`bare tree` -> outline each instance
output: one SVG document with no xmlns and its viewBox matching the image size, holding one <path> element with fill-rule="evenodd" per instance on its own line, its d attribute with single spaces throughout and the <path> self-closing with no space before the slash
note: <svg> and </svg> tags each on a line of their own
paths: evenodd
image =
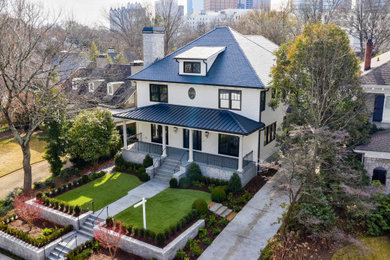
<svg viewBox="0 0 390 260">
<path fill-rule="evenodd" d="M 115 9 L 110 9 L 108 18 L 110 22 L 110 29 L 114 36 L 118 39 L 126 44 L 125 48 L 132 53 L 135 59 L 142 58 L 142 28 L 146 26 L 151 26 L 151 13 L 148 7 L 141 6 L 139 3 L 133 4 L 132 9 L 123 7 Z"/>
<path fill-rule="evenodd" d="M 55 22 L 50 24 L 39 7 L 27 0 L 3 0 L 0 12 L 0 36 L 1 40 L 0 49 L 0 89 L 1 93 L 0 106 L 1 111 L 9 127 L 22 150 L 23 154 L 24 184 L 24 193 L 31 192 L 32 181 L 30 157 L 30 139 L 36 129 L 48 118 L 55 114 L 62 106 L 62 102 L 56 102 L 61 93 L 56 87 L 57 76 L 56 67 L 60 64 L 60 60 L 67 54 L 59 54 L 65 47 L 64 41 L 66 36 L 62 39 L 52 31 Z"/>
<path fill-rule="evenodd" d="M 349 28 L 352 36 L 358 38 L 360 43 L 361 57 L 363 59 L 365 43 L 368 39 L 372 39 L 373 42 L 374 52 L 378 52 L 384 44 L 390 41 L 390 0 L 357 0 L 352 12 L 349 10 L 345 10 L 348 18 L 346 23 L 346 27 Z"/>
<path fill-rule="evenodd" d="M 159 0 L 156 4 L 156 10 L 155 25 L 163 27 L 165 29 L 164 48 L 164 52 L 166 56 L 174 46 L 173 42 L 179 30 L 183 24 L 183 15 L 182 11 L 177 3 L 177 0 Z"/>
<path fill-rule="evenodd" d="M 348 0 L 307 0 L 300 4 L 296 5 L 292 4 L 291 8 L 293 8 L 295 14 L 301 22 L 302 24 L 306 24 L 307 22 L 311 22 L 315 23 L 319 22 L 328 23 L 334 20 L 337 16 L 336 17 L 337 12 L 341 6 L 351 2 Z"/>
<path fill-rule="evenodd" d="M 250 12 L 240 19 L 237 29 L 240 33 L 249 34 L 262 35 L 275 43 L 279 45 L 293 39 L 293 38 L 300 33 L 301 29 L 300 25 L 295 17 L 291 16 L 291 10 L 287 8 L 277 12 L 276 11 L 264 12 L 256 10 Z"/>
</svg>

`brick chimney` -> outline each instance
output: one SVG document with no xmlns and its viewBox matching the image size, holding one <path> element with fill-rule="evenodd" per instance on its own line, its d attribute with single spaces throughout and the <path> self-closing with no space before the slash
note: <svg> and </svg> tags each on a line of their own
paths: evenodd
<svg viewBox="0 0 390 260">
<path fill-rule="evenodd" d="M 144 67 L 146 67 L 155 62 L 156 60 L 161 59 L 164 57 L 164 42 L 165 30 L 164 28 L 156 27 L 144 27 L 142 32 L 143 36 L 143 49 L 144 63 Z"/>
<path fill-rule="evenodd" d="M 372 39 L 368 39 L 366 46 L 365 55 L 364 66 L 364 70 L 369 70 L 371 67 L 371 60 L 372 56 L 373 44 Z"/>
</svg>

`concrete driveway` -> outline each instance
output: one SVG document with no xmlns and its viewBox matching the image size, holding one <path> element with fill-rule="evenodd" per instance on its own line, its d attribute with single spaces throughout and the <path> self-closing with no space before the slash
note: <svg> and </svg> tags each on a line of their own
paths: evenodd
<svg viewBox="0 0 390 260">
<path fill-rule="evenodd" d="M 262 187 L 248 203 L 228 225 L 198 259 L 200 260 L 219 259 L 226 259 L 257 260 L 260 256 L 260 250 L 266 246 L 268 240 L 274 236 L 280 226 L 278 220 L 282 215 L 284 211 L 280 204 L 289 203 L 289 199 L 287 191 L 281 184 L 284 177 L 279 171 Z"/>
<path fill-rule="evenodd" d="M 15 188 L 18 187 L 22 187 L 23 185 L 24 173 L 23 169 L 21 169 L 0 178 L 0 199 L 2 199 L 11 191 Z M 45 161 L 39 162 L 32 165 L 32 180 L 33 182 L 40 181 L 47 178 L 51 176 L 49 165 L 46 160 Z"/>
</svg>

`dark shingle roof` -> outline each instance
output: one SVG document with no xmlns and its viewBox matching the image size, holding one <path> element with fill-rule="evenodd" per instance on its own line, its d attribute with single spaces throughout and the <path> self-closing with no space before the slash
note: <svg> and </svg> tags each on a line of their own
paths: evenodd
<svg viewBox="0 0 390 260">
<path fill-rule="evenodd" d="M 191 128 L 205 130 L 236 134 L 247 135 L 265 126 L 263 123 L 255 121 L 227 110 L 205 108 L 186 106 L 167 104 L 160 103 L 135 109 L 112 115 L 117 118 L 130 119 L 138 121 L 143 121 Z"/>
<path fill-rule="evenodd" d="M 227 86 L 236 86 L 252 88 L 263 88 L 269 84 L 270 78 L 271 68 L 274 64 L 275 57 L 272 52 L 278 47 L 268 40 L 264 38 L 260 40 L 255 40 L 240 34 L 228 27 L 218 27 L 211 31 L 191 42 L 185 46 L 130 77 L 130 79 L 135 80 L 170 82 L 193 84 L 218 85 Z M 206 76 L 191 76 L 178 74 L 178 64 L 174 57 L 194 47 L 205 46 L 209 47 L 220 46 L 225 46 L 226 50 L 219 54 Z"/>
<path fill-rule="evenodd" d="M 381 152 L 385 152 L 390 153 L 390 130 L 386 130 L 384 131 L 380 131 L 372 135 L 372 136 L 370 140 L 367 144 L 361 145 L 355 148 L 355 150 L 366 151 Z"/>
<path fill-rule="evenodd" d="M 371 59 L 371 69 L 363 72 L 360 78 L 362 84 L 369 85 L 390 85 L 390 52 L 387 52 Z M 364 68 L 364 62 L 361 67 Z"/>
</svg>

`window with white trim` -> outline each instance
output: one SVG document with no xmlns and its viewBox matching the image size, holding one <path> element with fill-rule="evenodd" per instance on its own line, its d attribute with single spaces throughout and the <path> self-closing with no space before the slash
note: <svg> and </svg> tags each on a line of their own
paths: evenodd
<svg viewBox="0 0 390 260">
<path fill-rule="evenodd" d="M 107 94 L 109 95 L 113 95 L 114 93 L 113 85 L 111 84 L 107 84 Z"/>
<path fill-rule="evenodd" d="M 94 86 L 95 88 L 94 82 L 90 82 L 88 83 L 89 91 L 90 92 L 94 92 Z"/>
<path fill-rule="evenodd" d="M 73 79 L 72 82 L 72 88 L 73 90 L 77 90 L 78 88 L 78 80 Z"/>
</svg>

